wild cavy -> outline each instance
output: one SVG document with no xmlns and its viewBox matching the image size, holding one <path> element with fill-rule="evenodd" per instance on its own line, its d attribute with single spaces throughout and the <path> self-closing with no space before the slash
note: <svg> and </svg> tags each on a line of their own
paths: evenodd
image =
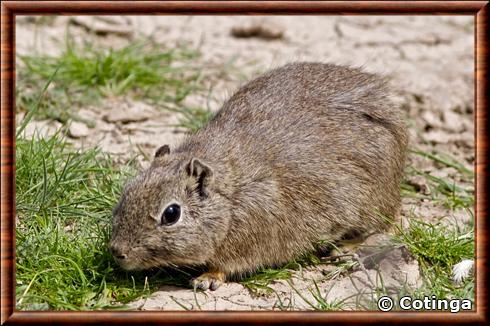
<svg viewBox="0 0 490 326">
<path fill-rule="evenodd" d="M 117 262 L 128 271 L 161 266 L 203 265 L 209 270 L 192 281 L 197 288 L 214 290 L 231 275 L 239 275 L 262 267 L 282 264 L 312 249 L 319 240 L 335 241 L 352 232 L 363 233 L 382 230 L 397 213 L 400 206 L 399 186 L 403 171 L 407 144 L 407 132 L 402 112 L 389 98 L 389 92 L 384 79 L 357 69 L 323 63 L 292 63 L 266 73 L 240 88 L 202 129 L 186 138 L 181 145 L 171 151 L 166 144 L 158 150 L 150 167 L 126 185 L 120 200 L 114 210 L 113 231 L 110 247 Z"/>
</svg>

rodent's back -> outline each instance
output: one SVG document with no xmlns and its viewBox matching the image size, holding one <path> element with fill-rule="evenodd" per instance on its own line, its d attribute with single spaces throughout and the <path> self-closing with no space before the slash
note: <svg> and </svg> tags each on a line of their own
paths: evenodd
<svg viewBox="0 0 490 326">
<path fill-rule="evenodd" d="M 345 131 L 351 123 L 361 125 L 379 126 L 390 131 L 399 142 L 406 142 L 406 131 L 400 109 L 389 101 L 385 80 L 357 69 L 321 63 L 293 63 L 273 70 L 241 87 L 224 105 L 210 121 L 184 147 L 192 146 L 200 138 L 199 145 L 195 149 L 201 148 L 206 153 L 206 147 L 212 147 L 213 155 L 218 150 L 226 151 L 236 149 L 238 137 L 250 137 L 249 145 L 258 146 L 264 149 L 272 150 L 278 154 L 290 152 L 315 144 L 314 137 L 318 136 L 325 144 L 324 134 L 319 134 L 323 129 L 329 134 Z M 242 138 L 239 145 L 245 145 Z"/>
<path fill-rule="evenodd" d="M 230 98 L 210 122 L 178 148 L 177 152 L 189 152 L 217 167 L 226 166 L 223 170 L 228 176 L 225 181 L 234 191 L 228 195 L 234 206 L 234 219 L 222 246 L 221 261 L 236 259 L 235 271 L 240 271 L 253 262 L 244 261 L 248 257 L 239 257 L 245 250 L 254 260 L 262 252 L 271 252 L 273 257 L 261 265 L 273 264 L 299 253 L 324 234 L 334 241 L 350 230 L 380 230 L 386 221 L 396 215 L 400 205 L 399 188 L 405 157 L 407 137 L 402 111 L 389 100 L 385 80 L 357 69 L 318 63 L 295 63 L 276 69 L 248 83 Z M 234 246 L 235 253 L 225 248 Z M 264 242 L 263 237 L 273 239 Z"/>
</svg>

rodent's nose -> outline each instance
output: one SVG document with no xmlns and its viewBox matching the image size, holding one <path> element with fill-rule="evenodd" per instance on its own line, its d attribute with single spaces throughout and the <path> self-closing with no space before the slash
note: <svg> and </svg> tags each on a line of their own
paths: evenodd
<svg viewBox="0 0 490 326">
<path fill-rule="evenodd" d="M 122 260 L 126 259 L 127 257 L 127 255 L 126 254 L 122 254 L 120 255 L 116 255 L 116 258 Z"/>
<path fill-rule="evenodd" d="M 116 246 L 112 244 L 110 244 L 109 247 L 109 249 L 114 257 L 120 260 L 123 260 L 127 258 L 127 254 L 123 253 L 123 252 L 121 248 Z"/>
</svg>

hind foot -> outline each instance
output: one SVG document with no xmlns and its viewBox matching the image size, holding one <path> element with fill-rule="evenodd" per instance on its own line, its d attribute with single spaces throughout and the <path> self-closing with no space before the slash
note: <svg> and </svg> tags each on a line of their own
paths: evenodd
<svg viewBox="0 0 490 326">
<path fill-rule="evenodd" d="M 203 290 L 205 290 L 204 291 L 209 289 L 213 291 L 220 287 L 219 286 L 225 282 L 225 275 L 223 272 L 217 271 L 209 271 L 211 272 L 204 273 L 191 281 L 191 284 L 195 290 L 197 288 Z"/>
</svg>

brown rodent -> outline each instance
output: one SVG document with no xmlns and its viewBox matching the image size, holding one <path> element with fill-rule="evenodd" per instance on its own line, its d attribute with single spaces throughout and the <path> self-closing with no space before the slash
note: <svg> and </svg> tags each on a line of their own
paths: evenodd
<svg viewBox="0 0 490 326">
<path fill-rule="evenodd" d="M 392 102 L 384 79 L 357 69 L 323 63 L 293 63 L 273 70 L 253 80 L 239 89 L 205 126 L 172 151 L 165 145 L 158 150 L 150 167 L 126 185 L 119 203 L 114 210 L 113 233 L 110 247 L 116 259 L 124 269 L 132 270 L 163 266 L 204 265 L 210 270 L 192 281 L 200 289 L 216 289 L 227 277 L 286 262 L 314 248 L 314 243 L 320 240 L 336 241 L 349 232 L 363 233 L 382 230 L 397 213 L 400 205 L 399 186 L 406 156 L 407 134 L 402 111 Z"/>
</svg>

